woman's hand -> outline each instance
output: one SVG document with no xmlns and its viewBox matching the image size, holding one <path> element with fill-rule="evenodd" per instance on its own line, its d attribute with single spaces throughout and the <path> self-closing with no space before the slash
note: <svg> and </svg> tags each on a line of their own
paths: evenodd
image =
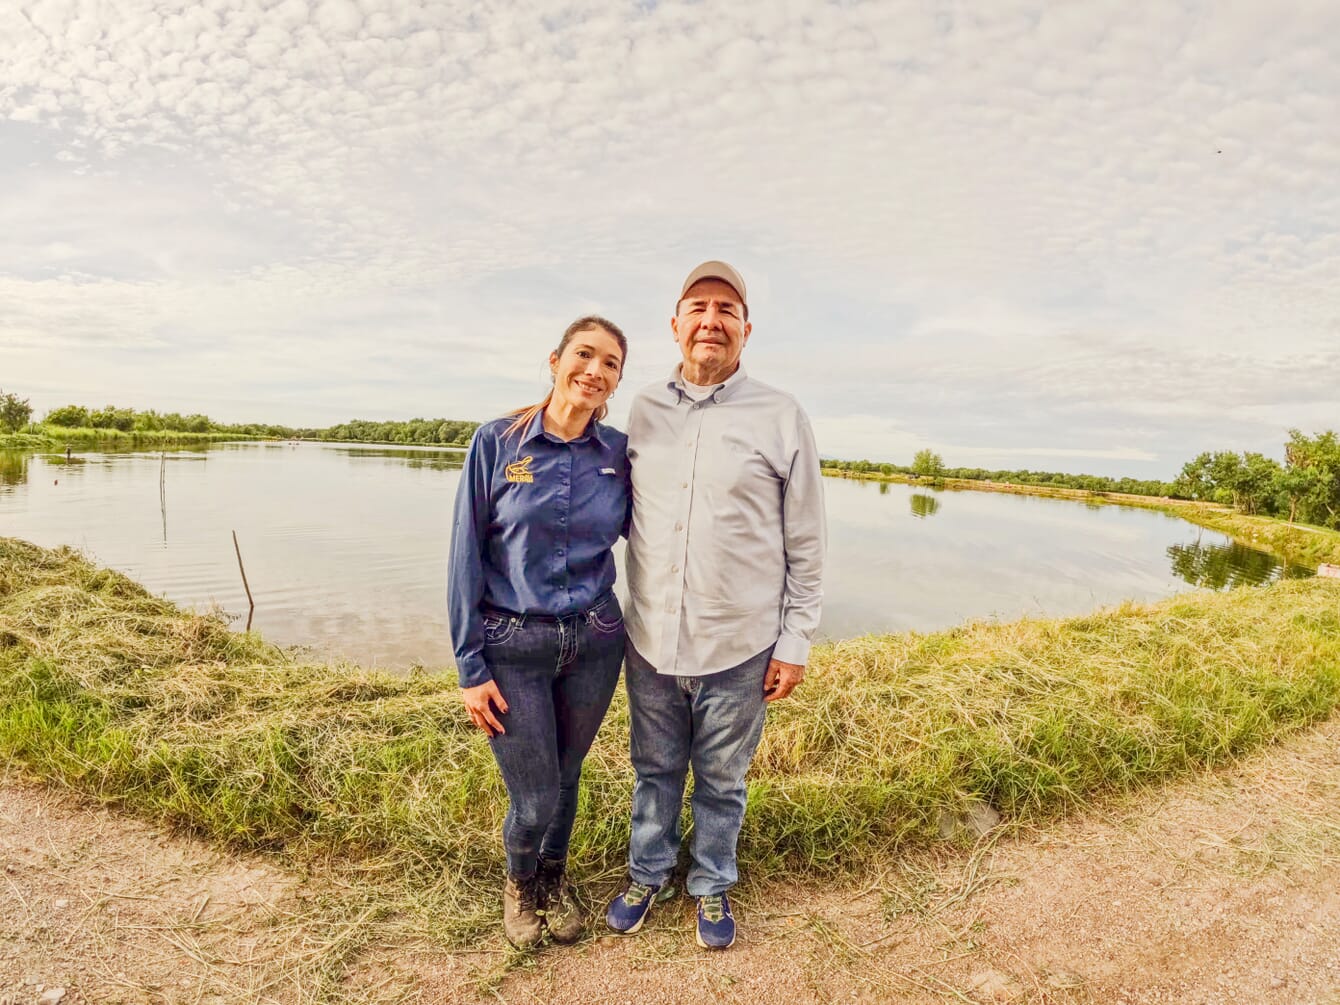
<svg viewBox="0 0 1340 1005">
<path fill-rule="evenodd" d="M 495 705 L 499 714 L 507 713 L 508 706 L 494 680 L 489 680 L 479 685 L 461 689 L 462 700 L 473 723 L 484 731 L 488 737 L 506 733 L 494 712 Z"/>
</svg>

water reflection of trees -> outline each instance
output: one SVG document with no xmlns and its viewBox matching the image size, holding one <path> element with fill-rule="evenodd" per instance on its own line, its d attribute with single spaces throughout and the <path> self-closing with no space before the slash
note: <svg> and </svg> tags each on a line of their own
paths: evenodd
<svg viewBox="0 0 1340 1005">
<path fill-rule="evenodd" d="M 0 485 L 11 486 L 25 484 L 28 476 L 29 453 L 17 451 L 0 451 Z"/>
<path fill-rule="evenodd" d="M 941 503 L 935 497 L 922 493 L 913 493 L 910 497 L 910 506 L 912 515 L 916 518 L 923 519 L 934 515 L 939 511 Z"/>
<path fill-rule="evenodd" d="M 1191 585 L 1219 590 L 1229 587 L 1248 585 L 1259 585 L 1279 577 L 1297 575 L 1300 571 L 1292 567 L 1286 569 L 1281 561 L 1268 553 L 1234 542 L 1223 544 L 1203 544 L 1198 541 L 1190 544 L 1173 544 L 1167 550 L 1173 573 Z"/>
<path fill-rule="evenodd" d="M 461 470 L 466 453 L 462 451 L 384 448 L 376 449 L 359 448 L 357 449 L 341 449 L 337 451 L 353 458 L 380 458 L 401 460 L 407 468 L 423 468 L 437 470 Z"/>
</svg>

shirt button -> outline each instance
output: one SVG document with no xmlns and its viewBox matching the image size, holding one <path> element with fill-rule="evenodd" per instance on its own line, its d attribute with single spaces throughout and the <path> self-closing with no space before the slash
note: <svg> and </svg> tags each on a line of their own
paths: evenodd
<svg viewBox="0 0 1340 1005">
<path fill-rule="evenodd" d="M 674 529 L 677 531 L 683 531 L 683 524 L 678 522 L 677 522 Z"/>
<path fill-rule="evenodd" d="M 672 565 L 671 570 L 673 573 L 677 573 L 679 570 L 679 566 L 677 565 Z"/>
<path fill-rule="evenodd" d="M 687 489 L 689 487 L 689 483 L 687 482 L 683 482 L 682 481 L 681 486 L 683 489 Z"/>
</svg>

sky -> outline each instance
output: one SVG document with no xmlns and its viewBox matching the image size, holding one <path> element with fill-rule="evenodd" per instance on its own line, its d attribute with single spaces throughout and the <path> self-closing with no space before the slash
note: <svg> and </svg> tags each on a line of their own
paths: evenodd
<svg viewBox="0 0 1340 1005">
<path fill-rule="evenodd" d="M 571 319 L 593 312 L 612 318 L 630 337 L 629 361 L 610 416 L 620 425 L 635 389 L 668 374 L 679 357 L 668 324 L 681 281 L 700 260 L 723 257 L 744 273 L 754 328 L 743 359 L 750 375 L 793 393 L 810 414 L 823 455 L 907 463 L 923 447 L 958 465 L 1169 477 L 1203 449 L 1258 450 L 1279 458 L 1288 429 L 1340 429 L 1340 4 L 1331 1 L 925 3 L 797 0 L 535 2 L 26 0 L 0 13 L 0 388 L 30 399 L 37 415 L 67 402 L 207 413 L 219 421 L 326 425 L 355 418 L 489 418 L 545 394 L 548 354 Z"/>
</svg>

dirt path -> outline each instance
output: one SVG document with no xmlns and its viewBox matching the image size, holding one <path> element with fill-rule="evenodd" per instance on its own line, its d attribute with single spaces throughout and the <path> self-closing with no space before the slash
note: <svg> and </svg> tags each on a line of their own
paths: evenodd
<svg viewBox="0 0 1340 1005">
<path fill-rule="evenodd" d="M 1340 1005 L 1340 717 L 1235 768 L 1117 801 L 1041 830 L 992 832 L 974 851 L 925 853 L 899 860 L 855 890 L 751 891 L 738 904 L 742 941 L 728 953 L 706 954 L 693 945 L 690 902 L 678 899 L 660 910 L 638 938 L 596 937 L 576 947 L 518 957 L 496 937 L 472 953 L 449 953 L 428 944 L 367 949 L 324 991 L 315 976 L 333 938 L 303 921 L 307 886 L 259 858 L 233 856 L 10 777 L 0 792 L 0 1004 L 104 1002 L 511 1001 L 638 1003 L 725 1001 L 846 1002 L 1251 1003 L 1255 1005 Z"/>
</svg>

